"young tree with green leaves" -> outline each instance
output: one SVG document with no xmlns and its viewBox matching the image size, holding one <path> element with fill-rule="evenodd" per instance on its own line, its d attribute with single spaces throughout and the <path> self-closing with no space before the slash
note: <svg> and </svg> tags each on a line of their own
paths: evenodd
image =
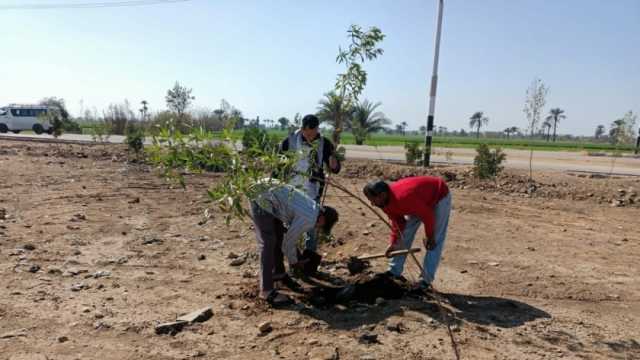
<svg viewBox="0 0 640 360">
<path fill-rule="evenodd" d="M 540 121 L 543 109 L 546 103 L 546 99 L 549 89 L 539 78 L 535 78 L 526 90 L 525 105 L 523 110 L 526 116 L 528 124 L 528 129 L 531 139 L 533 139 L 538 128 L 538 125 Z M 530 148 L 530 167 L 529 180 L 532 180 L 532 170 L 533 148 Z"/>
<path fill-rule="evenodd" d="M 350 109 L 357 101 L 367 82 L 367 74 L 363 67 L 364 61 L 371 61 L 383 54 L 383 49 L 377 46 L 383 40 L 385 36 L 378 27 L 372 27 L 365 31 L 359 25 L 352 25 L 347 32 L 350 43 L 346 49 L 340 48 L 335 61 L 340 64 L 344 64 L 346 71 L 337 75 L 335 86 L 335 93 L 340 98 L 341 106 L 345 111 L 335 113 L 333 139 L 335 146 L 338 146 L 340 141 L 340 134 L 343 130 L 344 126 L 346 109 Z"/>
<path fill-rule="evenodd" d="M 193 90 L 180 85 L 180 83 L 176 81 L 173 88 L 168 90 L 165 99 L 168 108 L 177 115 L 178 121 L 181 124 L 184 120 L 185 114 L 187 110 L 190 106 L 195 97 L 191 95 Z"/>
</svg>

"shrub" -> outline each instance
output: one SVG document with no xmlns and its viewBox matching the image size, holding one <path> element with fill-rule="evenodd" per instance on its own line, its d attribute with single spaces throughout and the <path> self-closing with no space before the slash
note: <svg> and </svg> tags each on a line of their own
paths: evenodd
<svg viewBox="0 0 640 360">
<path fill-rule="evenodd" d="M 487 144 L 481 144 L 476 148 L 477 154 L 474 160 L 474 175 L 481 179 L 486 179 L 496 177 L 503 169 L 501 164 L 506 158 L 506 153 L 505 155 L 499 147 L 491 151 Z"/>
<path fill-rule="evenodd" d="M 266 130 L 254 126 L 245 129 L 242 139 L 243 150 L 250 153 L 254 150 L 259 150 L 262 152 L 269 152 L 277 150 L 279 143 L 279 139 L 277 135 L 271 135 L 270 137 Z"/>
<path fill-rule="evenodd" d="M 126 136 L 126 142 L 128 146 L 128 149 L 133 151 L 136 155 L 136 156 L 140 154 L 144 147 L 144 142 L 145 136 L 144 131 L 141 124 L 139 125 L 132 122 L 127 123 Z"/>
<path fill-rule="evenodd" d="M 406 142 L 404 146 L 406 153 L 405 151 L 406 160 L 407 164 L 412 165 L 421 165 L 424 153 L 424 149 L 421 148 L 420 143 L 416 142 Z"/>
</svg>

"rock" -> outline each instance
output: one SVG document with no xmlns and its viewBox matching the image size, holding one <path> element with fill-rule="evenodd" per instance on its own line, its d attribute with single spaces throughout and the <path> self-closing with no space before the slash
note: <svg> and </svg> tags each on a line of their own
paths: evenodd
<svg viewBox="0 0 640 360">
<path fill-rule="evenodd" d="M 103 270 L 102 271 L 98 271 L 91 275 L 91 277 L 96 278 L 107 277 L 111 276 L 111 273 L 109 271 Z"/>
<path fill-rule="evenodd" d="M 496 262 L 488 262 L 487 265 L 496 267 L 500 265 L 500 263 Z"/>
<path fill-rule="evenodd" d="M 256 275 L 252 272 L 248 270 L 245 270 L 242 275 L 243 278 L 254 278 Z"/>
<path fill-rule="evenodd" d="M 26 244 L 22 246 L 22 249 L 29 251 L 31 251 L 35 250 L 36 247 L 32 244 Z"/>
<path fill-rule="evenodd" d="M 18 329 L 20 330 L 16 330 L 1 334 L 0 335 L 0 339 L 5 339 L 17 337 L 23 337 L 27 335 L 27 330 L 25 329 Z"/>
<path fill-rule="evenodd" d="M 175 322 L 170 322 L 157 325 L 155 328 L 155 333 L 159 335 L 163 334 L 167 334 L 174 335 L 181 331 L 184 326 L 189 322 L 185 321 L 173 321 Z"/>
<path fill-rule="evenodd" d="M 320 342 L 316 339 L 311 339 L 307 341 L 307 344 L 310 345 L 316 345 Z"/>
<path fill-rule="evenodd" d="M 9 253 L 9 256 L 18 256 L 24 254 L 25 249 L 18 248 L 20 249 L 16 249 Z"/>
<path fill-rule="evenodd" d="M 371 232 L 367 230 L 366 230 L 362 232 L 362 235 L 367 236 L 371 234 Z"/>
<path fill-rule="evenodd" d="M 235 259 L 241 257 L 233 252 L 230 252 L 227 256 L 228 259 Z"/>
<path fill-rule="evenodd" d="M 91 308 L 87 307 L 84 307 L 82 310 L 83 313 L 87 313 L 91 312 Z"/>
<path fill-rule="evenodd" d="M 100 319 L 104 318 L 104 314 L 97 312 L 99 313 L 95 313 L 94 316 L 96 319 Z"/>
<path fill-rule="evenodd" d="M 404 324 L 400 321 L 388 321 L 386 325 L 386 329 L 389 331 L 397 332 L 399 333 L 403 333 L 405 329 Z"/>
<path fill-rule="evenodd" d="M 47 270 L 48 275 L 49 274 L 54 275 L 61 275 L 63 273 L 61 269 L 54 267 L 52 267 Z"/>
<path fill-rule="evenodd" d="M 209 319 L 213 316 L 212 308 L 213 307 L 209 306 L 204 308 L 196 310 L 192 312 L 177 318 L 178 321 L 187 321 L 188 323 L 199 322 L 203 322 Z"/>
<path fill-rule="evenodd" d="M 312 360 L 337 360 L 339 359 L 339 355 L 336 348 L 318 348 L 320 349 L 315 349 L 310 352 L 309 355 L 309 359 Z"/>
<path fill-rule="evenodd" d="M 468 272 L 468 270 L 464 269 L 459 272 L 462 274 L 464 274 Z"/>
<path fill-rule="evenodd" d="M 71 286 L 71 291 L 79 291 L 87 289 L 91 288 L 89 287 L 91 286 L 83 283 L 76 283 Z"/>
<path fill-rule="evenodd" d="M 0 220 L 5 220 L 7 218 L 7 214 L 6 209 L 2 208 L 0 208 Z"/>
<path fill-rule="evenodd" d="M 267 321 L 260 323 L 258 326 L 258 330 L 263 334 L 267 333 L 273 330 L 271 323 L 268 321 Z"/>
<path fill-rule="evenodd" d="M 531 251 L 535 251 L 536 250 L 535 247 L 532 247 L 530 246 L 526 248 L 527 250 Z"/>
<path fill-rule="evenodd" d="M 141 198 L 137 197 L 127 202 L 130 204 L 135 204 L 140 203 L 140 199 Z"/>
<path fill-rule="evenodd" d="M 378 335 L 377 334 L 369 333 L 368 332 L 363 334 L 358 338 L 359 343 L 364 344 L 371 344 L 380 343 L 378 339 Z"/>
<path fill-rule="evenodd" d="M 376 360 L 376 357 L 374 355 L 370 354 L 367 354 L 360 356 L 359 360 Z"/>
<path fill-rule="evenodd" d="M 197 260 L 201 261 L 206 259 L 206 256 L 204 254 L 200 254 L 197 258 Z"/>
<path fill-rule="evenodd" d="M 28 270 L 29 272 L 34 273 L 38 272 L 40 270 L 40 266 L 36 264 L 32 265 L 31 265 Z"/>
<path fill-rule="evenodd" d="M 72 254 L 75 256 L 81 255 L 82 253 L 79 249 L 75 249 Z"/>
<path fill-rule="evenodd" d="M 144 239 L 142 244 L 144 245 L 157 244 L 161 244 L 162 242 L 162 240 L 156 237 L 149 237 L 145 239 Z"/>
<path fill-rule="evenodd" d="M 230 266 L 239 266 L 245 263 L 246 259 L 247 258 L 241 257 L 235 259 L 230 262 Z"/>
<path fill-rule="evenodd" d="M 68 337 L 64 336 L 61 336 L 57 338 L 57 341 L 61 343 L 63 343 L 69 340 Z"/>
</svg>

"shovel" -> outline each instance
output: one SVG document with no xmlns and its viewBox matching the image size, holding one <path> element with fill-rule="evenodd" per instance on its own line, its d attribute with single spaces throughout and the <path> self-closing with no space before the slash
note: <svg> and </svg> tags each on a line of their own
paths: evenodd
<svg viewBox="0 0 640 360">
<path fill-rule="evenodd" d="M 349 271 L 351 275 L 355 274 L 360 273 L 370 266 L 367 260 L 386 257 L 385 253 L 379 253 L 381 254 L 370 255 L 358 257 L 352 257 L 348 260 L 347 265 Z M 421 248 L 415 248 L 407 250 L 400 250 L 394 251 L 390 253 L 391 257 L 399 256 L 404 255 L 411 253 L 419 252 Z"/>
<path fill-rule="evenodd" d="M 421 248 L 411 248 L 413 249 L 397 250 L 390 253 L 390 257 L 394 257 L 402 255 L 406 255 L 410 253 L 413 253 L 420 252 Z M 386 253 L 378 253 L 380 254 L 369 255 L 358 257 L 358 260 L 367 260 L 386 257 Z"/>
</svg>

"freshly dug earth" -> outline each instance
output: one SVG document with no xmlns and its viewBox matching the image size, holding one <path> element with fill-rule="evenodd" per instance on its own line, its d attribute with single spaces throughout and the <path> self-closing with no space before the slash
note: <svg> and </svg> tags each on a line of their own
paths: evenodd
<svg viewBox="0 0 640 360">
<path fill-rule="evenodd" d="M 640 236 L 636 230 L 640 214 L 634 194 L 640 189 L 639 178 L 602 179 L 554 173 L 534 173 L 536 190 L 531 190 L 525 173 L 509 171 L 495 181 L 477 182 L 468 175 L 469 168 L 436 168 L 426 173 L 450 177 L 454 202 L 447 243 L 435 285 L 450 316 L 445 320 L 431 299 L 412 295 L 400 284 L 399 297 L 371 273 L 385 271 L 385 259 L 371 261 L 372 268 L 361 275 L 351 276 L 346 266 L 348 257 L 383 252 L 389 230 L 360 203 L 331 187 L 326 200 L 341 212 L 333 243 L 321 245 L 323 260 L 318 277 L 299 282 L 304 288 L 297 292 L 285 289 L 298 303 L 283 310 L 273 310 L 257 299 L 257 255 L 252 224 L 235 221 L 228 228 L 221 213 L 214 211 L 207 221 L 202 214 L 211 204 L 206 196 L 206 188 L 220 177 L 214 173 L 187 177 L 188 189 L 173 188 L 145 165 L 128 163 L 124 148 L 117 146 L 78 146 L 2 141 L 0 146 L 0 355 L 1 359 L 364 359 L 454 359 L 444 322 L 450 322 L 463 359 L 629 359 L 640 358 Z M 343 176 L 333 178 L 357 193 L 369 179 L 424 173 L 422 169 L 368 162 L 347 162 Z M 185 327 L 174 336 L 154 334 L 154 326 L 211 304 L 214 317 Z M 339 291 L 352 283 L 356 290 L 348 301 L 334 301 Z M 415 266 L 408 260 L 404 274 L 411 281 L 417 280 Z"/>
</svg>

